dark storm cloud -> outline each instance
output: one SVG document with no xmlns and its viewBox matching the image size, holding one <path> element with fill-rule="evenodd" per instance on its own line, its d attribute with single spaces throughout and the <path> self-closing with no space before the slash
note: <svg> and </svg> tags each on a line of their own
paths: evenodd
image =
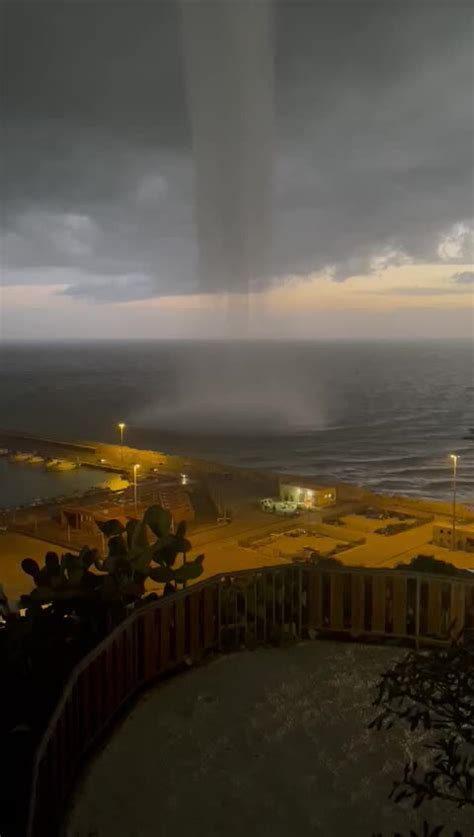
<svg viewBox="0 0 474 837">
<path fill-rule="evenodd" d="M 216 194 L 228 211 L 228 240 L 220 256 L 222 279 L 199 274 L 193 208 L 195 198 L 191 122 L 187 110 L 179 9 L 175 2 L 103 3 L 4 3 L 2 64 L 3 176 L 1 205 L 2 237 L 1 261 L 3 282 L 46 282 L 66 267 L 70 274 L 68 293 L 99 300 L 140 299 L 159 294 L 245 289 L 247 278 L 230 267 L 242 243 L 232 201 L 225 187 Z M 439 246 L 456 225 L 472 217 L 472 6 L 460 2 L 277 3 L 275 11 L 275 158 L 272 207 L 273 232 L 269 268 L 254 277 L 259 288 L 284 276 L 332 267 L 337 281 L 369 269 L 375 256 L 388 252 L 386 264 L 402 259 L 468 261 L 468 237 L 458 246 Z M 229 96 L 227 116 L 231 124 L 238 110 Z M 257 147 L 247 170 L 255 170 L 261 151 Z M 216 189 L 205 192 L 199 198 L 215 200 Z M 257 212 L 252 233 L 257 240 L 260 232 Z"/>
</svg>

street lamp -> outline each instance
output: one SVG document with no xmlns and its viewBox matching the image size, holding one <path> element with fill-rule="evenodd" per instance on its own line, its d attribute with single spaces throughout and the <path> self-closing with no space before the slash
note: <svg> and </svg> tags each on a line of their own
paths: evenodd
<svg viewBox="0 0 474 837">
<path fill-rule="evenodd" d="M 456 544 L 456 489 L 457 469 L 458 455 L 452 454 L 449 456 L 453 463 L 453 498 L 452 521 L 452 548 L 455 552 Z"/>
<path fill-rule="evenodd" d="M 123 467 L 123 453 L 124 435 L 125 423 L 121 422 L 118 424 L 118 428 L 120 433 L 121 456 L 121 463 Z"/>
<path fill-rule="evenodd" d="M 137 513 L 137 472 L 141 465 L 137 464 L 133 464 L 134 487 L 134 499 L 135 513 Z"/>
</svg>

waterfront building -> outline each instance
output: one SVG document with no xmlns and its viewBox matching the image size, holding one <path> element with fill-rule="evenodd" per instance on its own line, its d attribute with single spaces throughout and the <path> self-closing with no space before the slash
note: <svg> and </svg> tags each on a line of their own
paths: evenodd
<svg viewBox="0 0 474 837">
<path fill-rule="evenodd" d="M 456 524 L 455 535 L 455 549 L 474 553 L 474 523 L 465 524 Z M 451 550 L 453 546 L 453 535 L 452 524 L 438 522 L 433 525 L 433 543 Z"/>
<path fill-rule="evenodd" d="M 298 484 L 292 483 L 280 483 L 280 496 L 281 500 L 295 503 L 300 507 L 311 509 L 317 509 L 334 505 L 336 501 L 337 492 L 335 487 L 325 486 L 317 484 L 313 481 L 299 479 Z"/>
</svg>

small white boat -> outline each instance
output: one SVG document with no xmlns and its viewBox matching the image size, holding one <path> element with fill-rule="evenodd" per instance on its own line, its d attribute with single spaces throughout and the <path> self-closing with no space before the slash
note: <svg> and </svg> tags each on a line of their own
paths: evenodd
<svg viewBox="0 0 474 837">
<path fill-rule="evenodd" d="M 60 471 L 68 471 L 76 469 L 78 467 L 78 463 L 74 461 L 69 460 L 57 459 L 53 459 L 46 462 L 46 466 L 49 470 Z"/>
<path fill-rule="evenodd" d="M 27 459 L 28 464 L 40 464 L 44 463 L 44 459 L 41 455 L 34 454 L 30 456 L 28 460 Z"/>
<path fill-rule="evenodd" d="M 14 452 L 10 457 L 10 461 L 13 462 L 27 462 L 31 455 L 30 453 L 18 452 Z"/>
</svg>

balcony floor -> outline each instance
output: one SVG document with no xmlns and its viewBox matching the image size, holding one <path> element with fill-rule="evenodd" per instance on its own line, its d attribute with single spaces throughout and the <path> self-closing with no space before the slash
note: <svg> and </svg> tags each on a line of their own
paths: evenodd
<svg viewBox="0 0 474 837">
<path fill-rule="evenodd" d="M 365 729 L 374 712 L 371 704 L 378 675 L 404 653 L 398 649 L 314 641 L 277 649 L 264 649 L 225 656 L 157 686 L 142 697 L 89 766 L 77 788 L 71 807 L 66 831 L 67 837 L 166 837 L 172 834 L 196 837 L 290 837 L 368 837 L 378 830 L 388 837 L 395 831 L 408 832 L 409 827 L 421 828 L 425 818 L 432 824 L 445 823 L 469 832 L 468 814 L 423 805 L 416 813 L 388 800 L 393 778 L 401 777 L 406 758 L 422 753 L 422 737 L 407 733 L 403 727 L 384 734 Z"/>
</svg>

